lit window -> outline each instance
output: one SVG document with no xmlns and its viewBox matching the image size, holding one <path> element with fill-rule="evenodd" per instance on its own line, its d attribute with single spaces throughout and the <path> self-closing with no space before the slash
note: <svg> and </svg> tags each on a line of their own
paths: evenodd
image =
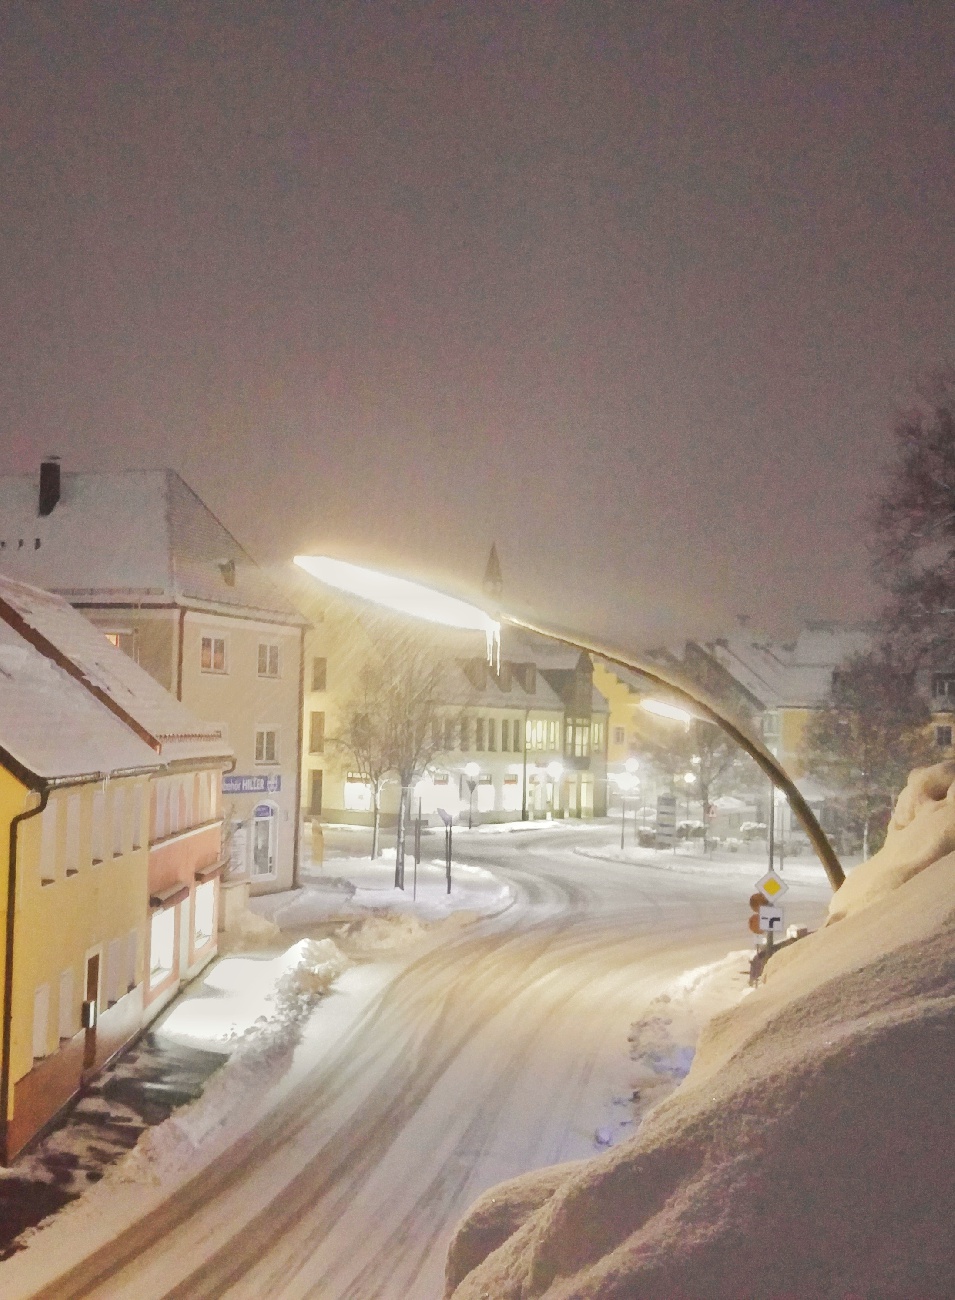
<svg viewBox="0 0 955 1300">
<path fill-rule="evenodd" d="M 150 987 L 155 988 L 172 973 L 175 954 L 175 936 L 177 908 L 171 907 L 153 914 L 150 931 L 150 970 L 149 979 Z"/>
<path fill-rule="evenodd" d="M 202 672 L 226 673 L 226 656 L 225 639 L 221 637 L 209 636 L 202 636 L 201 641 L 201 657 L 200 664 Z"/>
<path fill-rule="evenodd" d="M 255 733 L 255 763 L 273 764 L 278 762 L 277 753 L 277 730 L 268 728 L 258 728 Z"/>
<path fill-rule="evenodd" d="M 260 642 L 258 646 L 258 675 L 264 677 L 277 678 L 279 674 L 279 644 Z"/>
<path fill-rule="evenodd" d="M 213 938 L 214 924 L 215 896 L 215 885 L 212 880 L 198 885 L 195 891 L 194 908 L 194 945 L 197 950 L 205 945 Z"/>
</svg>

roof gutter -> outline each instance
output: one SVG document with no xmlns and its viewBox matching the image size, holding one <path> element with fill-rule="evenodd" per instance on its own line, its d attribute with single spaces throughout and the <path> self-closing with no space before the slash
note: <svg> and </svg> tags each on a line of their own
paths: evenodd
<svg viewBox="0 0 955 1300">
<path fill-rule="evenodd" d="M 5 927 L 2 1042 L 0 1049 L 0 1133 L 2 1137 L 2 1156 L 5 1164 L 8 1160 L 9 1107 L 11 1079 L 13 989 L 18 853 L 18 831 L 21 823 L 41 814 L 47 806 L 50 790 L 45 783 L 39 789 L 39 805 L 16 814 L 11 820 L 9 830 L 9 847 Z"/>
</svg>

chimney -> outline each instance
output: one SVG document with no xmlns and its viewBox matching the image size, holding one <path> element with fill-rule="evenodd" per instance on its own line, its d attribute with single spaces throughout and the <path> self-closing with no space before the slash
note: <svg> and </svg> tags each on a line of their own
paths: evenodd
<svg viewBox="0 0 955 1300">
<path fill-rule="evenodd" d="M 61 475 L 59 458 L 55 456 L 50 456 L 40 465 L 40 477 L 38 515 L 44 517 L 49 516 L 59 501 L 61 493 Z"/>
</svg>

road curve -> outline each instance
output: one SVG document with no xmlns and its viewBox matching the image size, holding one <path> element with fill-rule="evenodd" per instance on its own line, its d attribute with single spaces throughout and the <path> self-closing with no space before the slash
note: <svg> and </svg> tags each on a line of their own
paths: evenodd
<svg viewBox="0 0 955 1300">
<path fill-rule="evenodd" d="M 517 901 L 498 916 L 475 923 L 405 966 L 342 1040 L 262 1121 L 159 1207 L 37 1294 L 43 1300 L 134 1300 L 264 1300 L 434 1300 L 441 1295 L 445 1248 L 456 1221 L 482 1190 L 505 1177 L 546 1164 L 593 1153 L 593 1127 L 626 1077 L 626 1028 L 676 974 L 745 945 L 745 889 L 737 879 L 666 872 L 586 859 L 572 850 L 584 832 L 562 830 L 544 835 L 471 837 L 461 851 L 465 859 L 490 865 L 513 884 Z M 822 878 L 819 887 L 794 890 L 791 919 L 817 919 L 828 892 Z"/>
</svg>

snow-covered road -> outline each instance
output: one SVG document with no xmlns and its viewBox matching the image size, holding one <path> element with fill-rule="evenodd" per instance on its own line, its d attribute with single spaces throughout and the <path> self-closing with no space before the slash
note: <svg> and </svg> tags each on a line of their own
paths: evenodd
<svg viewBox="0 0 955 1300">
<path fill-rule="evenodd" d="M 587 858 L 573 851 L 578 844 L 614 843 L 614 830 L 560 828 L 540 835 L 460 836 L 456 848 L 463 860 L 490 866 L 512 884 L 517 901 L 496 915 L 450 931 L 446 940 L 398 966 L 330 1045 L 321 1025 L 335 1016 L 336 993 L 317 1012 L 286 1087 L 244 1136 L 165 1200 L 156 1197 L 143 1216 L 35 1294 L 51 1300 L 75 1297 L 202 1300 L 213 1297 L 352 1300 L 435 1300 L 442 1292 L 445 1248 L 455 1223 L 481 1190 L 503 1178 L 545 1164 L 594 1154 L 595 1131 L 614 1132 L 633 1082 L 627 1050 L 627 1029 L 681 973 L 747 946 L 746 903 L 750 888 L 737 873 L 686 874 Z M 830 893 L 820 868 L 817 883 L 794 883 L 788 896 L 787 921 L 817 923 Z"/>
</svg>

